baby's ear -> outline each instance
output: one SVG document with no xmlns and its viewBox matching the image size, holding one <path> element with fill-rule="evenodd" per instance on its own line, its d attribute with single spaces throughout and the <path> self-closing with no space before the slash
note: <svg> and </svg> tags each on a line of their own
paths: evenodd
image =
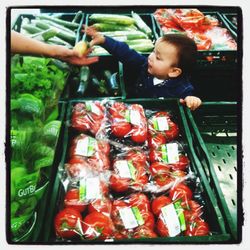
<svg viewBox="0 0 250 250">
<path fill-rule="evenodd" d="M 174 78 L 175 77 L 179 77 L 177 76 L 181 75 L 182 71 L 180 68 L 176 67 L 172 67 L 172 68 L 168 75 L 170 76 L 168 77 Z"/>
</svg>

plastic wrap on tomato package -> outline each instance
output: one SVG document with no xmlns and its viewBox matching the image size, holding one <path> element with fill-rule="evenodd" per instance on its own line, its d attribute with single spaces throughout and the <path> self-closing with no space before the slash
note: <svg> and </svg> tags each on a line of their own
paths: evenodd
<svg viewBox="0 0 250 250">
<path fill-rule="evenodd" d="M 115 226 L 117 231 L 116 238 L 134 238 L 135 236 L 138 238 L 145 238 L 145 235 L 148 235 L 149 238 L 153 238 L 157 235 L 154 231 L 155 222 L 153 213 L 151 211 L 150 206 L 150 202 L 148 198 L 145 194 L 141 193 L 133 193 L 131 195 L 114 200 L 112 206 L 112 210 L 111 217 Z"/>
<path fill-rule="evenodd" d="M 72 109 L 71 126 L 76 130 L 80 132 L 89 133 L 95 136 L 96 134 L 99 130 L 101 126 L 104 119 L 104 108 L 101 102 L 99 101 L 85 101 L 87 102 L 76 103 Z"/>
<path fill-rule="evenodd" d="M 111 169 L 110 168 L 110 162 L 109 158 L 110 146 L 108 142 L 103 140 L 97 140 L 89 135 L 81 134 L 73 138 L 69 151 L 69 159 L 68 163 L 66 167 L 70 176 L 75 177 L 84 175 L 85 168 L 89 168 L 99 172 Z"/>
<path fill-rule="evenodd" d="M 186 32 L 187 36 L 194 40 L 195 44 L 196 42 L 197 49 L 198 51 L 205 50 L 210 50 L 212 46 L 212 42 L 211 38 L 209 38 L 206 34 L 202 33 L 196 33 L 192 31 L 194 30 L 186 30 Z"/>
<path fill-rule="evenodd" d="M 62 209 L 56 215 L 54 221 L 55 232 L 57 237 L 67 240 L 81 239 L 88 238 L 88 234 L 83 230 L 85 229 L 83 223 L 85 219 L 83 216 L 84 215 L 94 212 L 100 213 L 108 218 L 111 212 L 111 207 L 107 207 L 111 202 L 111 200 L 108 204 L 109 199 L 109 194 L 108 181 L 110 176 L 108 172 L 102 173 L 97 172 L 92 169 L 85 168 L 85 175 L 78 179 L 72 179 L 66 174 L 61 176 L 61 183 L 64 188 L 65 192 L 61 196 L 61 201 Z"/>
<path fill-rule="evenodd" d="M 177 24 L 185 30 L 188 29 L 198 27 L 202 24 L 205 18 L 204 14 L 197 9 L 166 9 L 168 13 Z"/>
<path fill-rule="evenodd" d="M 94 240 L 98 239 L 102 240 L 113 239 L 116 232 L 114 225 L 110 217 L 101 212 L 95 211 L 86 215 L 82 222 L 82 227 L 84 238 L 90 240 Z"/>
<path fill-rule="evenodd" d="M 106 102 L 107 116 L 107 122 L 104 129 L 105 130 L 98 133 L 97 138 L 101 138 L 109 139 L 110 143 L 117 142 L 121 145 L 135 146 L 137 145 L 144 146 L 147 142 L 147 124 L 145 115 L 144 110 L 142 106 L 138 104 L 126 104 L 122 102 L 111 101 Z"/>
<path fill-rule="evenodd" d="M 154 12 L 154 16 L 159 24 L 160 24 L 161 28 L 164 33 L 168 33 L 167 31 L 173 30 L 174 31 L 178 31 L 182 32 L 184 30 L 172 19 L 172 15 L 169 14 L 166 9 L 158 9 Z M 167 32 L 164 32 L 165 31 Z"/>
<path fill-rule="evenodd" d="M 181 143 L 176 141 L 173 141 L 168 143 L 158 146 L 160 147 L 155 148 L 151 148 L 149 152 L 149 158 L 150 164 L 154 163 L 155 162 L 162 162 L 167 164 L 170 165 L 173 170 L 181 170 L 185 171 L 188 167 L 190 162 L 188 156 L 187 156 Z"/>
<path fill-rule="evenodd" d="M 193 173 L 189 168 L 184 170 L 176 169 L 172 167 L 172 165 L 162 162 L 154 162 L 150 165 L 149 170 L 149 183 L 145 184 L 143 190 L 144 192 L 148 192 L 152 194 L 157 194 L 165 192 L 171 188 L 179 183 L 185 183 L 185 182 L 194 178 L 194 174 Z"/>
<path fill-rule="evenodd" d="M 179 135 L 179 128 L 176 122 L 174 122 L 172 116 L 169 112 L 165 111 L 155 111 L 157 112 L 147 110 L 146 112 L 148 119 L 148 144 L 149 148 L 157 148 L 163 144 L 165 144 L 168 142 L 175 140 Z"/>
<path fill-rule="evenodd" d="M 210 234 L 209 227 L 203 218 L 204 209 L 203 205 L 199 204 L 196 200 L 193 199 L 193 193 L 191 189 L 186 185 L 182 184 L 178 184 L 170 191 L 168 195 L 163 195 L 153 198 L 151 202 L 151 207 L 153 214 L 157 217 L 156 228 L 157 232 L 160 236 L 165 237 L 174 237 L 179 235 L 190 236 L 205 236 Z"/>
<path fill-rule="evenodd" d="M 58 238 L 67 239 L 72 239 L 76 238 L 81 237 L 83 236 L 82 225 L 82 214 L 76 209 L 72 208 L 68 208 L 66 207 L 58 212 L 55 217 L 54 220 L 54 227 L 55 233 Z"/>
<path fill-rule="evenodd" d="M 229 32 L 226 28 L 218 27 L 212 27 L 214 28 L 208 30 L 203 34 L 206 35 L 212 42 L 212 50 L 237 50 L 237 44 Z"/>
<path fill-rule="evenodd" d="M 147 154 L 141 150 L 134 149 L 118 154 L 114 159 L 112 165 L 112 173 L 109 181 L 111 190 L 118 193 L 121 193 L 129 191 L 142 191 L 143 187 L 148 183 L 148 175 L 147 171 L 148 167 Z"/>
</svg>

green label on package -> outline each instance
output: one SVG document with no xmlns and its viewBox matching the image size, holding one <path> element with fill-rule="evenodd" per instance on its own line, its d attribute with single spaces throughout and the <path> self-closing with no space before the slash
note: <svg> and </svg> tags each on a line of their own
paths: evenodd
<svg viewBox="0 0 250 250">
<path fill-rule="evenodd" d="M 178 162 L 179 160 L 178 148 L 178 144 L 176 143 L 169 143 L 161 146 L 162 160 L 167 163 L 169 164 Z"/>
<path fill-rule="evenodd" d="M 136 176 L 136 170 L 132 162 L 133 161 L 119 160 L 115 162 L 115 167 L 118 171 L 120 177 L 123 178 L 129 178 L 135 180 Z"/>
<path fill-rule="evenodd" d="M 169 130 L 169 127 L 168 122 L 166 117 L 155 117 L 153 120 L 153 127 L 155 130 L 162 131 Z"/>
<path fill-rule="evenodd" d="M 93 200 L 101 198 L 100 186 L 100 182 L 99 177 L 91 177 L 89 178 L 83 179 L 80 181 L 79 196 L 80 201 L 91 200 Z"/>
<path fill-rule="evenodd" d="M 139 126 L 141 122 L 141 117 L 139 111 L 133 110 L 126 110 L 125 115 L 125 119 L 129 122 L 134 125 L 138 125 Z"/>
<path fill-rule="evenodd" d="M 96 105 L 95 103 L 91 101 L 87 101 L 86 103 L 86 107 L 87 111 L 89 111 L 97 115 L 100 115 L 100 110 Z"/>
<path fill-rule="evenodd" d="M 79 155 L 89 157 L 93 155 L 95 151 L 96 145 L 97 143 L 95 139 L 90 137 L 85 137 L 77 142 L 76 150 L 76 154 Z"/>
</svg>

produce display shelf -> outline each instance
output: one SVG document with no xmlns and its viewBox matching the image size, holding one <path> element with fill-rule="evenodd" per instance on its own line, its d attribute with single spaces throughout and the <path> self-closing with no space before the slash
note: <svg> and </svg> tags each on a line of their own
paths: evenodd
<svg viewBox="0 0 250 250">
<path fill-rule="evenodd" d="M 126 92 L 124 84 L 122 68 L 121 63 L 116 60 L 112 57 L 100 56 L 98 62 L 92 65 L 88 66 L 90 74 L 86 89 L 85 89 L 84 93 L 79 93 L 78 91 L 80 84 L 79 74 L 72 73 L 69 77 L 63 94 L 61 100 L 70 100 L 78 98 L 90 99 L 97 98 L 121 99 L 126 99 Z M 113 89 L 110 86 L 107 82 L 108 80 L 104 75 L 104 71 L 108 70 L 112 75 L 116 73 L 116 83 L 118 84 L 119 90 Z M 100 93 L 97 88 L 92 82 L 92 78 L 93 74 L 101 83 L 102 80 L 107 81 L 105 85 L 108 93 Z"/>
<path fill-rule="evenodd" d="M 20 14 L 13 23 L 12 28 L 14 30 L 18 32 L 21 32 L 22 28 L 23 21 L 26 19 L 30 20 L 28 21 L 35 20 L 36 18 L 36 16 L 31 14 Z M 76 14 L 77 13 L 57 13 L 55 16 L 55 17 L 59 15 L 60 15 L 60 19 L 67 21 L 72 21 Z M 75 43 L 78 41 L 79 41 L 79 39 L 81 32 L 82 25 L 84 20 L 84 14 L 81 14 L 81 18 L 80 20 L 78 30 L 77 28 Z M 53 17 L 55 15 L 52 13 L 47 13 L 44 15 L 48 15 Z"/>
<path fill-rule="evenodd" d="M 228 228 L 234 239 L 238 241 L 239 231 L 236 226 L 239 225 L 240 215 L 240 205 L 238 185 L 240 180 L 241 165 L 237 156 L 239 156 L 240 148 L 238 145 L 239 141 L 237 114 L 237 110 L 238 106 L 236 102 L 205 102 L 198 110 L 192 113 L 189 109 L 186 109 L 189 125 L 192 131 L 193 145 L 196 153 L 200 160 L 210 184 L 218 199 Z"/>
<path fill-rule="evenodd" d="M 212 66 L 210 65 L 215 66 L 217 67 L 221 65 L 225 66 L 235 64 L 237 60 L 237 50 L 200 50 L 198 51 L 197 66 L 199 67 Z M 219 22 L 219 27 L 226 28 L 227 28 L 229 32 L 233 39 L 237 42 L 237 32 L 233 31 L 231 27 L 226 23 L 219 12 L 215 11 L 202 11 L 202 8 L 201 10 L 204 15 L 210 15 L 216 18 Z M 161 37 L 163 34 L 163 32 L 158 21 L 155 18 L 156 26 L 156 31 Z"/>
<path fill-rule="evenodd" d="M 155 19 L 152 14 L 146 13 L 138 13 L 138 14 L 142 19 L 150 28 L 152 31 L 152 35 L 151 39 L 153 43 L 154 43 L 159 36 L 159 35 L 156 31 L 156 24 Z M 88 13 L 86 15 L 85 21 L 85 25 L 87 26 L 91 25 L 89 18 L 91 15 L 92 14 Z M 131 17 L 131 11 L 130 13 L 128 12 L 120 13 L 118 10 L 112 14 L 117 14 L 129 16 Z M 88 41 L 89 41 L 89 37 L 84 33 L 81 40 Z M 113 56 L 108 53 L 102 53 L 104 54 L 99 53 L 98 56 L 109 56 L 107 57 Z M 146 55 L 148 55 L 152 52 L 139 52 Z M 137 11 L 132 9 L 131 10 L 135 11 L 137 14 Z M 98 13 L 102 13 L 101 11 L 99 12 L 95 12 Z"/>
<path fill-rule="evenodd" d="M 215 197 L 203 173 L 197 168 L 200 168 L 198 159 L 197 158 L 190 142 L 190 134 L 184 113 L 183 108 L 176 99 L 167 99 L 163 100 L 159 99 L 127 99 L 122 101 L 127 104 L 131 104 L 135 103 L 140 104 L 146 109 L 167 110 L 171 110 L 175 115 L 176 120 L 180 127 L 181 139 L 188 156 L 191 162 L 191 169 L 197 177 L 199 181 L 199 195 L 201 195 L 205 203 L 204 216 L 209 224 L 212 234 L 208 236 L 200 236 L 186 237 L 182 236 L 170 237 L 160 237 L 152 239 L 142 238 L 144 239 L 125 239 L 119 240 L 113 239 L 105 241 L 98 240 L 61 240 L 56 237 L 54 230 L 54 219 L 56 214 L 63 206 L 63 199 L 65 192 L 63 185 L 60 178 L 61 174 L 58 169 L 54 183 L 53 190 L 51 190 L 51 196 L 48 202 L 50 205 L 50 209 L 47 213 L 46 217 L 47 219 L 43 226 L 40 243 L 45 244 L 113 244 L 149 243 L 153 244 L 162 243 L 168 244 L 175 243 L 215 243 L 230 242 L 230 235 L 226 231 L 223 218 Z M 64 147 L 62 157 L 60 163 L 60 168 L 63 168 L 68 159 L 67 160 L 67 155 L 72 137 L 75 133 L 69 126 L 65 126 L 64 137 Z M 71 116 L 72 108 L 76 103 L 83 102 L 85 99 L 77 99 L 69 101 L 66 120 L 69 121 Z"/>
</svg>

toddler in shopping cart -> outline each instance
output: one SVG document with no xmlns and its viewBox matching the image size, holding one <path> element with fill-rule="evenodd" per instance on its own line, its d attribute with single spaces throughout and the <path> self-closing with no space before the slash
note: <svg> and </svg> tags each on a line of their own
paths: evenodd
<svg viewBox="0 0 250 250">
<path fill-rule="evenodd" d="M 180 98 L 180 102 L 188 107 L 192 110 L 194 110 L 200 106 L 202 102 L 199 97 L 193 96 L 194 89 L 188 78 L 188 76 L 192 70 L 196 62 L 197 48 L 195 42 L 186 36 L 181 34 L 167 34 L 157 40 L 153 52 L 147 57 L 130 48 L 125 42 L 120 42 L 97 31 L 91 26 L 83 28 L 83 32 L 92 37 L 90 44 L 91 47 L 95 45 L 100 45 L 127 67 L 136 75 L 136 84 L 135 88 L 136 97 L 144 98 L 157 98 L 161 97 L 168 98 Z"/>
</svg>

